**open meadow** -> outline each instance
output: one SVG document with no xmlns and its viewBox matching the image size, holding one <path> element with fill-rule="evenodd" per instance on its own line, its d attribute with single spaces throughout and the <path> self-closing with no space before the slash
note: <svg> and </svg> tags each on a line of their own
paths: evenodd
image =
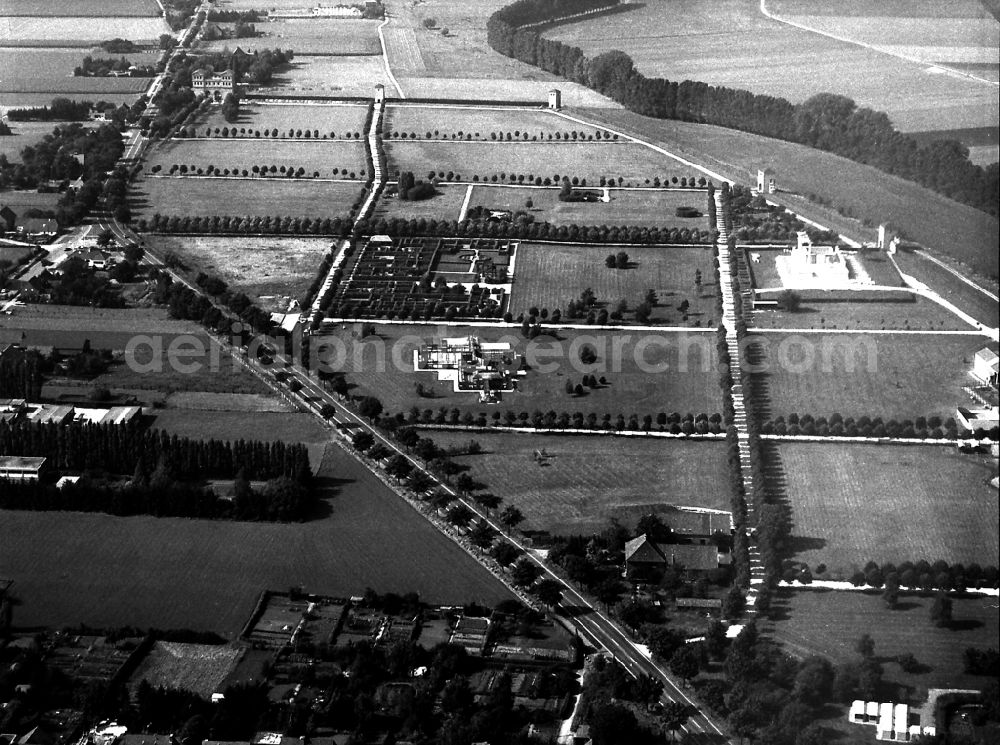
<svg viewBox="0 0 1000 745">
<path fill-rule="evenodd" d="M 242 291 L 263 308 L 273 311 L 286 311 L 290 299 L 298 299 L 303 296 L 314 279 L 324 255 L 331 250 L 331 239 L 315 238 L 254 237 L 215 237 L 203 236 L 193 237 L 149 236 L 146 241 L 161 254 L 172 252 L 194 271 L 203 271 L 221 278 L 235 291 Z"/>
<path fill-rule="evenodd" d="M 457 456 L 456 461 L 468 465 L 473 478 L 486 484 L 486 489 L 504 498 L 504 503 L 518 506 L 527 518 L 521 529 L 543 530 L 558 534 L 589 534 L 601 531 L 613 517 L 631 528 L 643 514 L 662 512 L 667 505 L 729 510 L 725 473 L 726 447 L 723 442 L 627 438 L 426 432 L 439 446 L 463 448 L 473 438 L 484 448 L 480 454 Z M 534 454 L 544 449 L 547 457 L 540 464 Z"/>
<path fill-rule="evenodd" d="M 367 107 L 355 104 L 333 103 L 291 103 L 283 104 L 242 101 L 239 116 L 234 123 L 227 122 L 223 116 L 220 108 L 214 107 L 198 115 L 193 127 L 197 136 L 203 136 L 207 128 L 220 130 L 224 127 L 248 130 L 251 134 L 277 128 L 281 137 L 287 137 L 290 130 L 318 132 L 320 138 L 341 139 L 356 133 L 363 136 Z"/>
<path fill-rule="evenodd" d="M 792 527 L 791 546 L 795 559 L 814 567 L 824 562 L 834 578 L 847 579 L 869 561 L 881 563 L 926 560 L 996 565 L 998 561 L 998 506 L 995 489 L 988 482 L 997 472 L 987 456 L 961 454 L 952 446 L 848 444 L 782 442 L 768 447 L 775 454 L 767 457 L 773 469 L 770 487 L 790 506 Z"/>
<path fill-rule="evenodd" d="M 856 642 L 866 632 L 875 641 L 875 655 L 884 665 L 886 679 L 911 688 L 910 704 L 919 704 L 925 700 L 927 688 L 981 688 L 985 681 L 984 677 L 965 674 L 962 662 L 963 651 L 970 647 L 987 648 L 996 646 L 999 630 L 996 598 L 983 597 L 953 598 L 954 623 L 949 628 L 940 628 L 929 619 L 934 597 L 903 594 L 896 609 L 889 609 L 878 593 L 841 592 L 779 589 L 771 605 L 778 620 L 765 623 L 768 633 L 789 652 L 799 658 L 815 655 L 827 657 L 836 665 L 858 661 Z M 923 667 L 917 672 L 905 673 L 895 661 L 896 656 L 912 654 Z"/>
<path fill-rule="evenodd" d="M 60 16 L 24 16 L 20 17 L 0 16 L 0 38 L 3 46 L 21 46 L 29 42 L 50 46 L 57 41 L 64 46 L 82 46 L 89 47 L 111 38 L 125 38 L 137 43 L 155 43 L 161 34 L 172 32 L 161 16 L 139 17 L 89 15 L 85 17 Z"/>
<path fill-rule="evenodd" d="M 755 402 L 763 414 L 788 417 L 790 413 L 829 417 L 833 413 L 856 418 L 863 416 L 902 420 L 925 416 L 955 417 L 955 407 L 971 405 L 971 401 L 961 387 L 975 383 L 969 372 L 975 352 L 985 346 L 986 340 L 978 336 L 803 334 L 758 334 L 751 337 L 755 346 L 763 344 L 765 370 L 754 375 L 756 389 Z"/>
<path fill-rule="evenodd" d="M 798 290 L 802 298 L 801 305 L 794 313 L 771 306 L 756 305 L 753 315 L 755 327 L 766 329 L 803 329 L 936 330 L 973 331 L 973 326 L 932 300 L 905 292 L 885 293 L 879 301 L 852 300 L 849 294 L 841 293 L 828 301 L 822 291 Z M 761 298 L 775 300 L 778 293 L 764 293 Z"/>
<path fill-rule="evenodd" d="M 943 297 L 981 322 L 991 327 L 1000 326 L 1000 308 L 994 299 L 971 286 L 944 268 L 935 263 L 925 255 L 919 253 L 899 252 L 895 258 L 902 271 L 927 284 Z M 997 293 L 997 283 L 978 277 L 973 278 L 987 289 Z M 960 267 L 964 274 L 968 274 L 968 267 Z"/>
<path fill-rule="evenodd" d="M 616 225 L 683 228 L 699 230 L 715 229 L 708 222 L 707 216 L 695 217 L 676 217 L 677 207 L 692 207 L 703 212 L 707 209 L 705 191 L 693 191 L 609 189 L 610 202 L 565 202 L 559 200 L 559 188 L 555 187 L 541 189 L 477 184 L 474 188 L 469 207 L 481 206 L 492 209 L 526 210 L 534 216 L 536 221 L 562 225 L 596 226 L 603 225 Z M 529 209 L 525 204 L 530 198 L 532 204 Z"/>
<path fill-rule="evenodd" d="M 477 101 L 528 102 L 546 105 L 549 91 L 556 87 L 561 91 L 564 106 L 583 106 L 601 109 L 621 109 L 621 105 L 581 84 L 553 78 L 533 67 L 526 73 L 542 79 L 501 79 L 466 77 L 477 72 L 471 69 L 461 71 L 454 77 L 399 77 L 400 86 L 408 98 L 443 98 L 472 103 Z M 488 49 L 491 67 L 495 58 L 513 62 Z M 386 88 L 390 98 L 395 94 L 394 88 Z"/>
<path fill-rule="evenodd" d="M 707 3 L 685 0 L 671 4 L 669 14 L 658 1 L 635 5 L 633 10 L 560 25 L 545 32 L 544 36 L 580 47 L 590 57 L 615 48 L 630 54 L 641 73 L 676 80 L 691 80 L 783 97 L 798 103 L 821 91 L 848 96 L 859 104 L 886 112 L 895 125 L 903 131 L 937 129 L 946 131 L 971 126 L 998 125 L 1000 110 L 994 85 L 945 74 L 929 74 L 926 63 L 915 63 L 856 44 L 847 44 L 765 17 L 756 3 L 731 0 Z M 882 17 L 871 21 L 886 43 L 896 40 Z M 828 18 L 826 24 L 841 29 L 844 24 Z M 943 49 L 931 57 L 951 56 Z M 851 29 L 859 25 L 854 17 Z"/>
<path fill-rule="evenodd" d="M 645 294 L 650 288 L 656 292 L 659 303 L 652 309 L 651 322 L 674 326 L 717 326 L 719 319 L 716 308 L 716 291 L 712 266 L 713 252 L 710 247 L 575 245 L 521 243 L 517 250 L 514 279 L 511 296 L 511 311 L 516 315 L 534 306 L 552 311 L 559 307 L 565 313 L 568 302 L 577 299 L 586 288 L 591 288 L 601 306 L 611 312 L 622 299 L 632 309 L 644 301 Z M 605 266 L 606 256 L 625 250 L 629 257 L 629 269 L 610 269 Z M 686 321 L 678 306 L 685 301 L 689 303 Z M 702 276 L 702 287 L 695 285 L 695 273 L 700 269 Z"/>
<path fill-rule="evenodd" d="M 237 215 L 323 218 L 346 216 L 361 193 L 362 182 L 343 182 L 271 179 L 229 178 L 154 178 L 138 181 L 130 199 L 135 214 L 149 217 L 156 213 L 183 216 L 216 216 Z"/>
<path fill-rule="evenodd" d="M 490 107 L 477 108 L 432 104 L 403 104 L 387 105 L 382 129 L 387 135 L 416 133 L 417 137 L 423 139 L 426 133 L 438 133 L 445 138 L 460 133 L 464 136 L 471 135 L 474 140 L 491 140 L 491 136 L 511 134 L 519 139 L 524 132 L 541 140 L 558 132 L 568 135 L 574 128 L 570 122 L 543 109 L 510 108 Z M 595 136 L 600 128 L 591 128 L 587 133 Z"/>
<path fill-rule="evenodd" d="M 453 185 L 441 184 L 436 188 L 437 194 L 431 198 L 415 201 L 399 199 L 397 195 L 386 195 L 384 192 L 377 202 L 372 213 L 372 218 L 423 218 L 439 220 L 458 220 L 469 187 L 465 185 Z"/>
<path fill-rule="evenodd" d="M 234 637 L 247 620 L 262 590 L 302 585 L 306 591 L 338 596 L 357 595 L 369 586 L 379 592 L 418 592 L 426 602 L 452 604 L 476 601 L 491 604 L 511 596 L 501 584 L 353 459 L 331 445 L 319 473 L 329 514 L 303 524 L 277 524 L 142 517 L 122 518 L 106 515 L 74 513 L 5 512 L 0 523 L 0 576 L 13 579 L 23 604 L 17 608 L 15 624 L 58 627 L 83 623 L 97 627 L 196 628 Z M 261 433 L 245 431 L 245 414 L 229 430 L 229 439 Z"/>
<path fill-rule="evenodd" d="M 418 175 L 430 170 L 453 171 L 470 182 L 476 176 L 485 181 L 501 174 L 520 174 L 552 178 L 557 175 L 586 179 L 588 185 L 597 187 L 600 177 L 623 178 L 627 186 L 640 186 L 653 179 L 669 180 L 674 176 L 687 178 L 698 174 L 674 160 L 638 145 L 610 141 L 594 142 L 518 142 L 464 141 L 447 142 L 390 140 L 385 144 L 390 170 L 411 170 Z"/>
<path fill-rule="evenodd" d="M 388 95 L 392 95 L 394 89 L 386 74 L 381 56 L 296 56 L 290 64 L 276 73 L 267 91 L 283 94 L 370 98 L 374 97 L 375 85 L 380 83 L 385 86 Z"/>
<path fill-rule="evenodd" d="M 61 196 L 58 192 L 54 193 L 17 190 L 15 191 L 0 191 L 0 204 L 9 206 L 19 215 L 31 208 L 55 211 Z M 20 157 L 8 158 L 13 162 L 18 162 Z M 9 138 L 0 138 L 0 146 L 2 146 L 4 140 Z M 6 155 L 5 151 L 0 147 L 0 154 Z"/>
<path fill-rule="evenodd" d="M 250 170 L 255 166 L 303 168 L 307 175 L 318 171 L 321 178 L 343 177 L 345 171 L 363 179 L 366 165 L 364 147 L 361 142 L 318 141 L 310 140 L 226 139 L 222 137 L 197 140 L 173 139 L 151 152 L 146 167 L 150 169 L 159 164 L 165 173 L 174 165 L 186 165 L 188 169 L 201 168 L 213 165 L 219 170 L 224 168 Z"/>
<path fill-rule="evenodd" d="M 558 341 L 548 333 L 527 342 L 517 329 L 469 329 L 423 325 L 376 325 L 377 336 L 359 342 L 354 324 L 313 338 L 313 350 L 325 349 L 324 357 L 334 369 L 344 371 L 353 395 L 376 395 L 390 413 L 456 408 L 477 415 L 483 413 L 490 421 L 494 413 L 548 411 L 594 413 L 599 421 L 608 413 L 613 424 L 619 414 L 625 416 L 676 412 L 697 414 L 721 412 L 722 403 L 715 370 L 715 335 L 708 333 L 691 334 L 665 333 L 652 339 L 627 332 L 559 330 Z M 412 353 L 422 344 L 472 332 L 483 341 L 509 341 L 514 354 L 525 354 L 532 369 L 517 381 L 517 391 L 505 392 L 499 406 L 481 405 L 475 392 L 455 392 L 451 382 L 439 381 L 434 372 L 415 372 Z M 566 382 L 579 383 L 585 373 L 606 378 L 607 384 L 577 395 L 566 394 Z M 585 343 L 595 348 L 598 361 L 588 366 L 579 361 L 579 352 Z M 417 394 L 420 383 L 424 395 Z"/>
<path fill-rule="evenodd" d="M 354 19 L 306 18 L 301 19 L 275 18 L 254 23 L 260 36 L 249 38 L 216 40 L 208 42 L 202 41 L 197 45 L 199 49 L 218 51 L 228 47 L 232 49 L 238 45 L 245 50 L 249 51 L 278 48 L 294 50 L 297 61 L 302 56 L 381 55 L 381 50 L 376 31 L 379 22 L 374 20 Z M 276 7 L 274 2 L 257 2 L 253 5 L 257 9 L 270 9 Z M 308 6 L 305 0 L 301 0 L 296 7 L 300 9 Z M 238 9 L 234 6 L 225 9 Z"/>
<path fill-rule="evenodd" d="M 995 248 L 1000 242 L 1000 222 L 977 209 L 956 202 L 916 184 L 835 155 L 807 147 L 721 127 L 655 119 L 634 114 L 592 108 L 580 113 L 582 118 L 597 125 L 618 126 L 683 157 L 689 158 L 741 183 L 753 183 L 760 164 L 772 164 L 780 192 L 771 198 L 794 211 L 800 211 L 845 235 L 861 241 L 875 241 L 877 225 L 881 222 L 895 226 L 913 240 L 957 259 L 994 278 L 1000 271 L 1000 256 Z M 849 209 L 856 219 L 845 218 L 832 209 L 819 206 L 807 198 L 811 194 L 822 194 L 833 205 Z M 865 227 L 860 220 L 867 218 L 872 227 Z"/>
<path fill-rule="evenodd" d="M 161 14 L 156 0 L 70 0 L 66 2 L 54 3 L 49 0 L 0 0 L 0 16 L 49 16 L 72 17 L 118 17 L 141 16 L 156 17 Z"/>
</svg>

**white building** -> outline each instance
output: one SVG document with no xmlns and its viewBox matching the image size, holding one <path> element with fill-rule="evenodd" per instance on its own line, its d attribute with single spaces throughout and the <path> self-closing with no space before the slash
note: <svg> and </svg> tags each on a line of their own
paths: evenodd
<svg viewBox="0 0 1000 745">
<path fill-rule="evenodd" d="M 975 353 L 971 372 L 974 377 L 985 385 L 990 385 L 996 387 L 998 384 L 998 365 L 1000 365 L 1000 357 L 997 352 L 987 347 L 985 347 Z"/>
</svg>

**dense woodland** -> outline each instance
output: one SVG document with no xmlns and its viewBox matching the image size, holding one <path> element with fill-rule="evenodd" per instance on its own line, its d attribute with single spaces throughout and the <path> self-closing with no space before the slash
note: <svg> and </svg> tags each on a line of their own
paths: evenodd
<svg viewBox="0 0 1000 745">
<path fill-rule="evenodd" d="M 985 168 L 970 163 L 967 149 L 956 140 L 939 140 L 923 145 L 896 130 L 885 113 L 858 107 L 851 98 L 822 92 L 797 105 L 778 97 L 690 81 L 677 82 L 643 76 L 626 53 L 614 49 L 589 59 L 580 48 L 542 37 L 540 30 L 523 26 L 609 5 L 608 0 L 520 0 L 493 13 L 487 24 L 488 42 L 494 50 L 569 80 L 583 84 L 642 115 L 717 125 L 798 143 L 828 151 L 915 182 L 995 216 L 1000 208 L 1000 165 L 993 164 Z"/>
</svg>

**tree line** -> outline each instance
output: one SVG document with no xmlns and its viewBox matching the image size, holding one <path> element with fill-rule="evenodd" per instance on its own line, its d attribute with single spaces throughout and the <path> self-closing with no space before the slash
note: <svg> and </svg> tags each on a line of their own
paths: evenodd
<svg viewBox="0 0 1000 745">
<path fill-rule="evenodd" d="M 967 149 L 955 139 L 937 140 L 925 144 L 897 131 L 885 113 L 858 106 L 850 97 L 822 92 L 797 105 L 782 98 L 693 81 L 674 82 L 663 78 L 648 78 L 635 68 L 632 58 L 617 49 L 588 59 L 580 48 L 542 37 L 540 30 L 522 26 L 605 5 L 597 0 L 519 0 L 493 13 L 487 23 L 487 39 L 493 50 L 591 88 L 641 115 L 717 125 L 802 144 L 833 153 L 907 179 L 995 216 L 1000 208 L 1000 163 L 983 168 L 970 162 Z"/>
<path fill-rule="evenodd" d="M 921 417 L 899 421 L 895 419 L 884 420 L 880 417 L 861 416 L 856 419 L 835 413 L 828 418 L 823 416 L 814 417 L 809 414 L 798 415 L 794 413 L 788 415 L 787 422 L 784 416 L 778 416 L 760 423 L 761 434 L 823 436 L 930 438 L 958 438 L 957 422 L 951 417 L 944 420 L 939 416 Z"/>
<path fill-rule="evenodd" d="M 322 133 L 317 129 L 290 129 L 286 131 L 275 128 L 256 129 L 244 127 L 209 127 L 205 128 L 203 136 L 208 137 L 245 138 L 279 138 L 294 139 L 333 140 L 338 139 L 335 130 L 328 133 Z M 177 133 L 177 137 L 199 137 L 199 131 L 195 126 L 181 127 Z M 361 136 L 359 131 L 342 133 L 341 140 L 360 140 Z M 231 119 L 226 120 L 232 123 Z"/>
<path fill-rule="evenodd" d="M 86 121 L 95 105 L 89 101 L 77 101 L 58 97 L 53 99 L 49 106 L 10 109 L 7 113 L 7 118 L 11 121 L 60 121 L 64 122 L 81 121 Z M 95 106 L 100 108 L 102 101 Z"/>
<path fill-rule="evenodd" d="M 67 425 L 16 421 L 0 423 L 0 452 L 32 457 L 45 457 L 50 468 L 80 473 L 92 469 L 121 474 L 123 466 L 131 469 L 140 464 L 145 473 L 153 473 L 163 460 L 187 478 L 209 478 L 232 479 L 242 472 L 248 479 L 261 480 L 288 477 L 306 485 L 310 478 L 308 453 L 304 445 L 240 439 L 236 441 L 195 440 L 154 429 L 144 429 L 137 423 L 124 425 L 96 424 L 75 422 Z"/>
<path fill-rule="evenodd" d="M 149 232 L 187 234 L 217 234 L 221 235 L 240 234 L 319 235 L 344 237 L 350 232 L 351 224 L 349 219 L 339 217 L 331 218 L 320 218 L 281 216 L 195 216 L 161 215 L 157 213 L 148 219 L 140 218 L 137 222 L 137 229 L 141 232 Z"/>
</svg>

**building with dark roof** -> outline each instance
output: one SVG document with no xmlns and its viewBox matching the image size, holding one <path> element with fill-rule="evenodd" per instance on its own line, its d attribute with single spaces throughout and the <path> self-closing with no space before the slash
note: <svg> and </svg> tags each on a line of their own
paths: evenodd
<svg viewBox="0 0 1000 745">
<path fill-rule="evenodd" d="M 625 548 L 625 575 L 629 576 L 646 571 L 662 571 L 670 566 L 681 567 L 690 571 L 710 571 L 719 568 L 719 550 L 712 542 L 700 543 L 658 543 L 651 540 L 644 534 L 627 542 Z"/>
</svg>

